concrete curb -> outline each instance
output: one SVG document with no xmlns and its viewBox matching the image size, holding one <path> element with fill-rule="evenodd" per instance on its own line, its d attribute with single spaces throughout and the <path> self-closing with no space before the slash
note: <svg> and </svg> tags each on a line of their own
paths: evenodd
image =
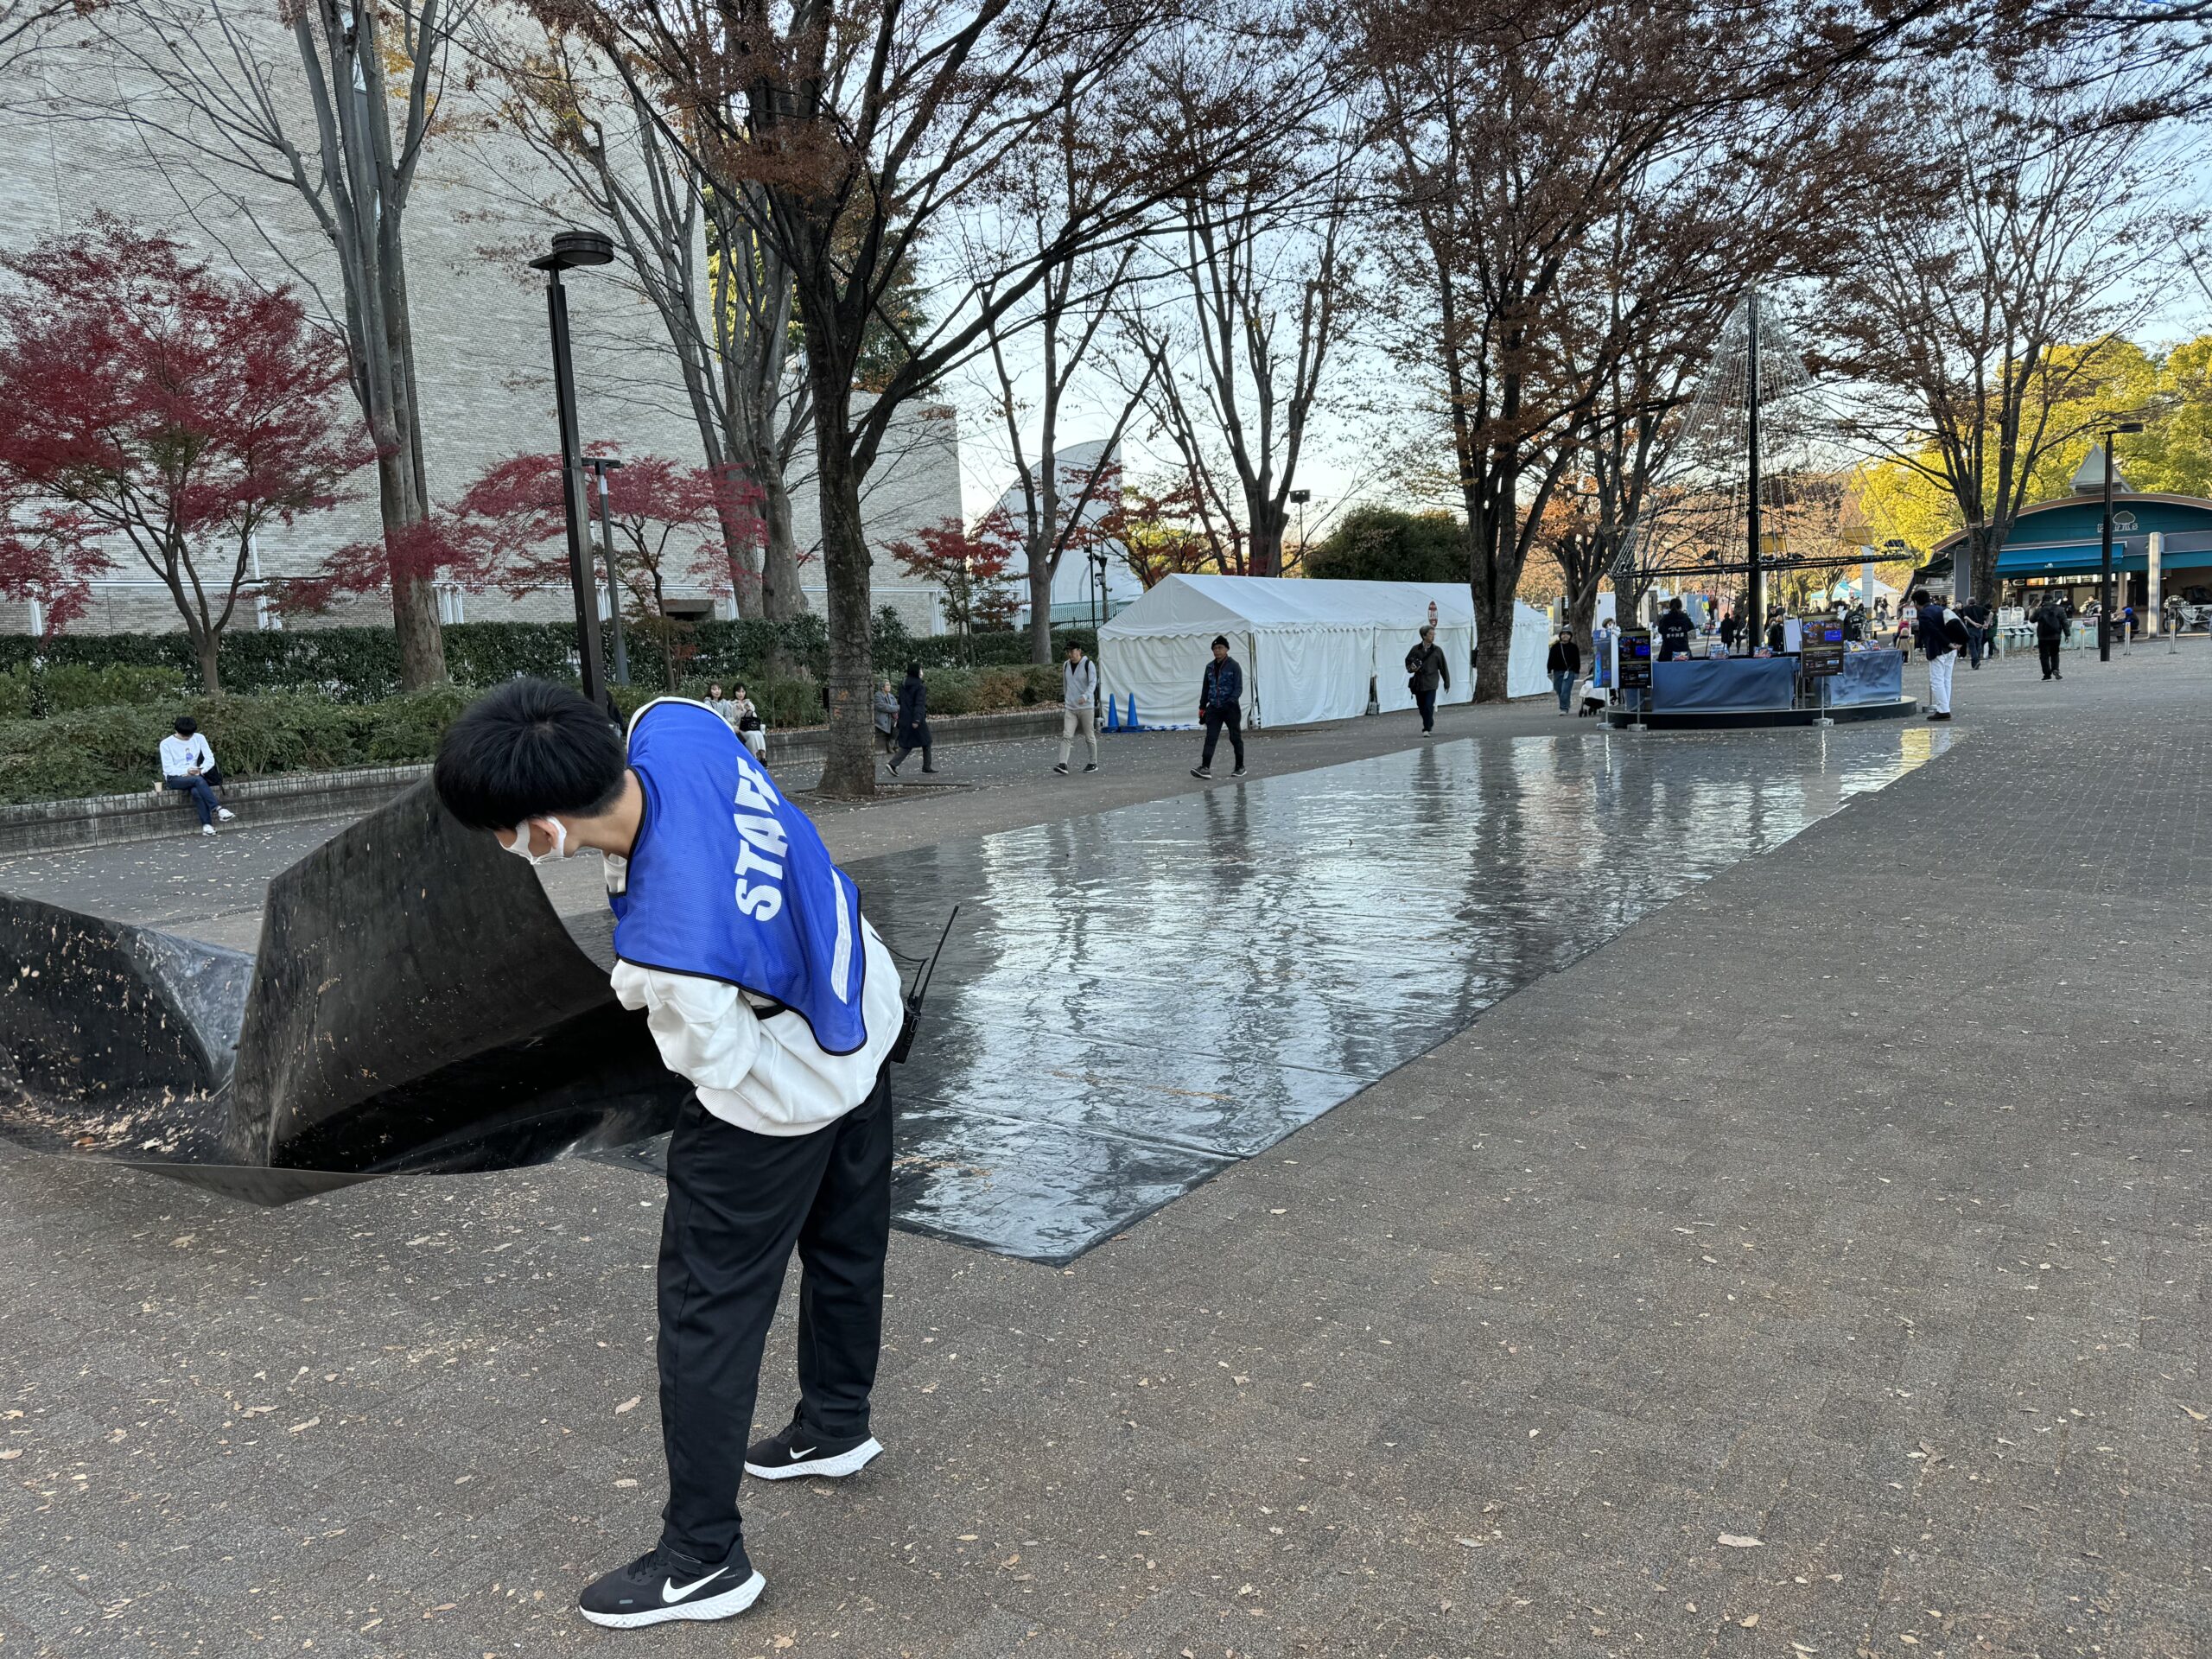
<svg viewBox="0 0 2212 1659">
<path fill-rule="evenodd" d="M 197 825 L 188 794 L 149 789 L 141 792 L 0 806 L 0 857 L 107 846 L 192 833 Z M 359 816 L 381 805 L 430 773 L 427 763 L 249 779 L 223 785 L 223 802 L 239 813 L 241 825 L 264 826 Z M 1061 712 L 1055 707 L 1011 714 L 940 718 L 931 721 L 933 739 L 942 747 L 1058 734 Z M 768 748 L 771 765 L 821 760 L 827 753 L 826 728 L 770 732 Z"/>
</svg>

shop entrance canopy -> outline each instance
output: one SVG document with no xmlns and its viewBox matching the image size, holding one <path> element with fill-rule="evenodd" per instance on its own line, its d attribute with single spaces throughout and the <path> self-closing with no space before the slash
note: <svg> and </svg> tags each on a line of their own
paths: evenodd
<svg viewBox="0 0 2212 1659">
<path fill-rule="evenodd" d="M 1366 711 L 1371 690 L 1383 711 L 1413 707 L 1402 661 L 1433 615 L 1452 679 L 1440 702 L 1471 701 L 1475 631 L 1470 591 L 1460 584 L 1170 575 L 1121 613 L 1100 632 L 1100 654 L 1105 690 L 1118 699 L 1135 696 L 1140 720 L 1147 727 L 1196 724 L 1200 683 L 1214 636 L 1224 635 L 1244 669 L 1244 719 L 1252 726 L 1284 727 L 1356 716 Z M 1509 696 L 1535 696 L 1547 690 L 1548 620 L 1541 611 L 1517 602 L 1507 679 Z"/>
</svg>

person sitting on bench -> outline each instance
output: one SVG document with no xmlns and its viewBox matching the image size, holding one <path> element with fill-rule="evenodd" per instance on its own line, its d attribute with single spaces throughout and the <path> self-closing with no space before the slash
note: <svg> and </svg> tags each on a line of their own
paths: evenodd
<svg viewBox="0 0 2212 1659">
<path fill-rule="evenodd" d="M 190 792 L 200 818 L 203 836 L 215 836 L 215 823 L 232 821 L 236 814 L 221 805 L 213 791 L 223 781 L 207 738 L 199 733 L 194 719 L 188 715 L 176 718 L 173 734 L 162 740 L 159 747 L 163 790 Z"/>
</svg>

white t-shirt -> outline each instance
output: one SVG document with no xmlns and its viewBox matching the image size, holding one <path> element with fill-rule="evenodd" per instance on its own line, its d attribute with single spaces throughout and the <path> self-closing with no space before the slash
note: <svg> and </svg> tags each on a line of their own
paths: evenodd
<svg viewBox="0 0 2212 1659">
<path fill-rule="evenodd" d="M 866 1100 L 904 1022 L 904 1003 L 898 967 L 874 928 L 862 918 L 866 961 L 861 1006 L 867 1039 L 860 1050 L 849 1055 L 829 1055 L 820 1048 L 804 1017 L 787 1009 L 762 1018 L 747 994 L 726 982 L 616 962 L 611 984 L 624 1007 L 643 1010 L 664 1065 L 693 1084 L 705 1109 L 729 1123 L 768 1136 L 807 1135 L 842 1116 Z M 609 880 L 615 881 L 625 861 L 609 858 Z"/>
<path fill-rule="evenodd" d="M 164 777 L 185 777 L 196 766 L 202 773 L 214 769 L 215 762 L 204 734 L 194 733 L 189 739 L 173 734 L 161 740 L 159 749 L 161 766 Z"/>
</svg>

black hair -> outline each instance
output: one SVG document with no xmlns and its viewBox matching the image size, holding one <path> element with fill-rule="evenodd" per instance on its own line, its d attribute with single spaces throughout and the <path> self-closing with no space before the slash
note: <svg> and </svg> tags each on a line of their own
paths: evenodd
<svg viewBox="0 0 2212 1659">
<path fill-rule="evenodd" d="M 1230 642 L 1225 636 L 1217 634 L 1211 642 L 1211 645 L 1227 649 L 1230 645 Z"/>
<path fill-rule="evenodd" d="M 1910 597 L 1912 603 L 1923 606 L 1929 602 L 1929 593 L 1925 588 L 1914 589 Z"/>
<path fill-rule="evenodd" d="M 188 738 L 196 734 L 198 729 L 196 721 L 190 715 L 181 715 L 175 721 L 174 730 L 177 735 Z"/>
<path fill-rule="evenodd" d="M 620 791 L 626 767 L 623 738 L 603 714 L 572 689 L 538 679 L 520 678 L 491 691 L 466 709 L 444 735 L 433 770 L 434 787 L 448 812 L 463 825 L 480 830 L 510 829 L 530 817 L 554 814 L 592 815 L 608 807 Z"/>
<path fill-rule="evenodd" d="M 1669 608 L 1670 612 L 1676 612 L 1683 610 L 1683 601 L 1677 595 L 1670 599 L 1669 602 Z"/>
<path fill-rule="evenodd" d="M 910 677 L 918 677 L 920 671 L 920 666 L 918 661 L 910 661 L 906 667 L 906 673 Z"/>
</svg>

